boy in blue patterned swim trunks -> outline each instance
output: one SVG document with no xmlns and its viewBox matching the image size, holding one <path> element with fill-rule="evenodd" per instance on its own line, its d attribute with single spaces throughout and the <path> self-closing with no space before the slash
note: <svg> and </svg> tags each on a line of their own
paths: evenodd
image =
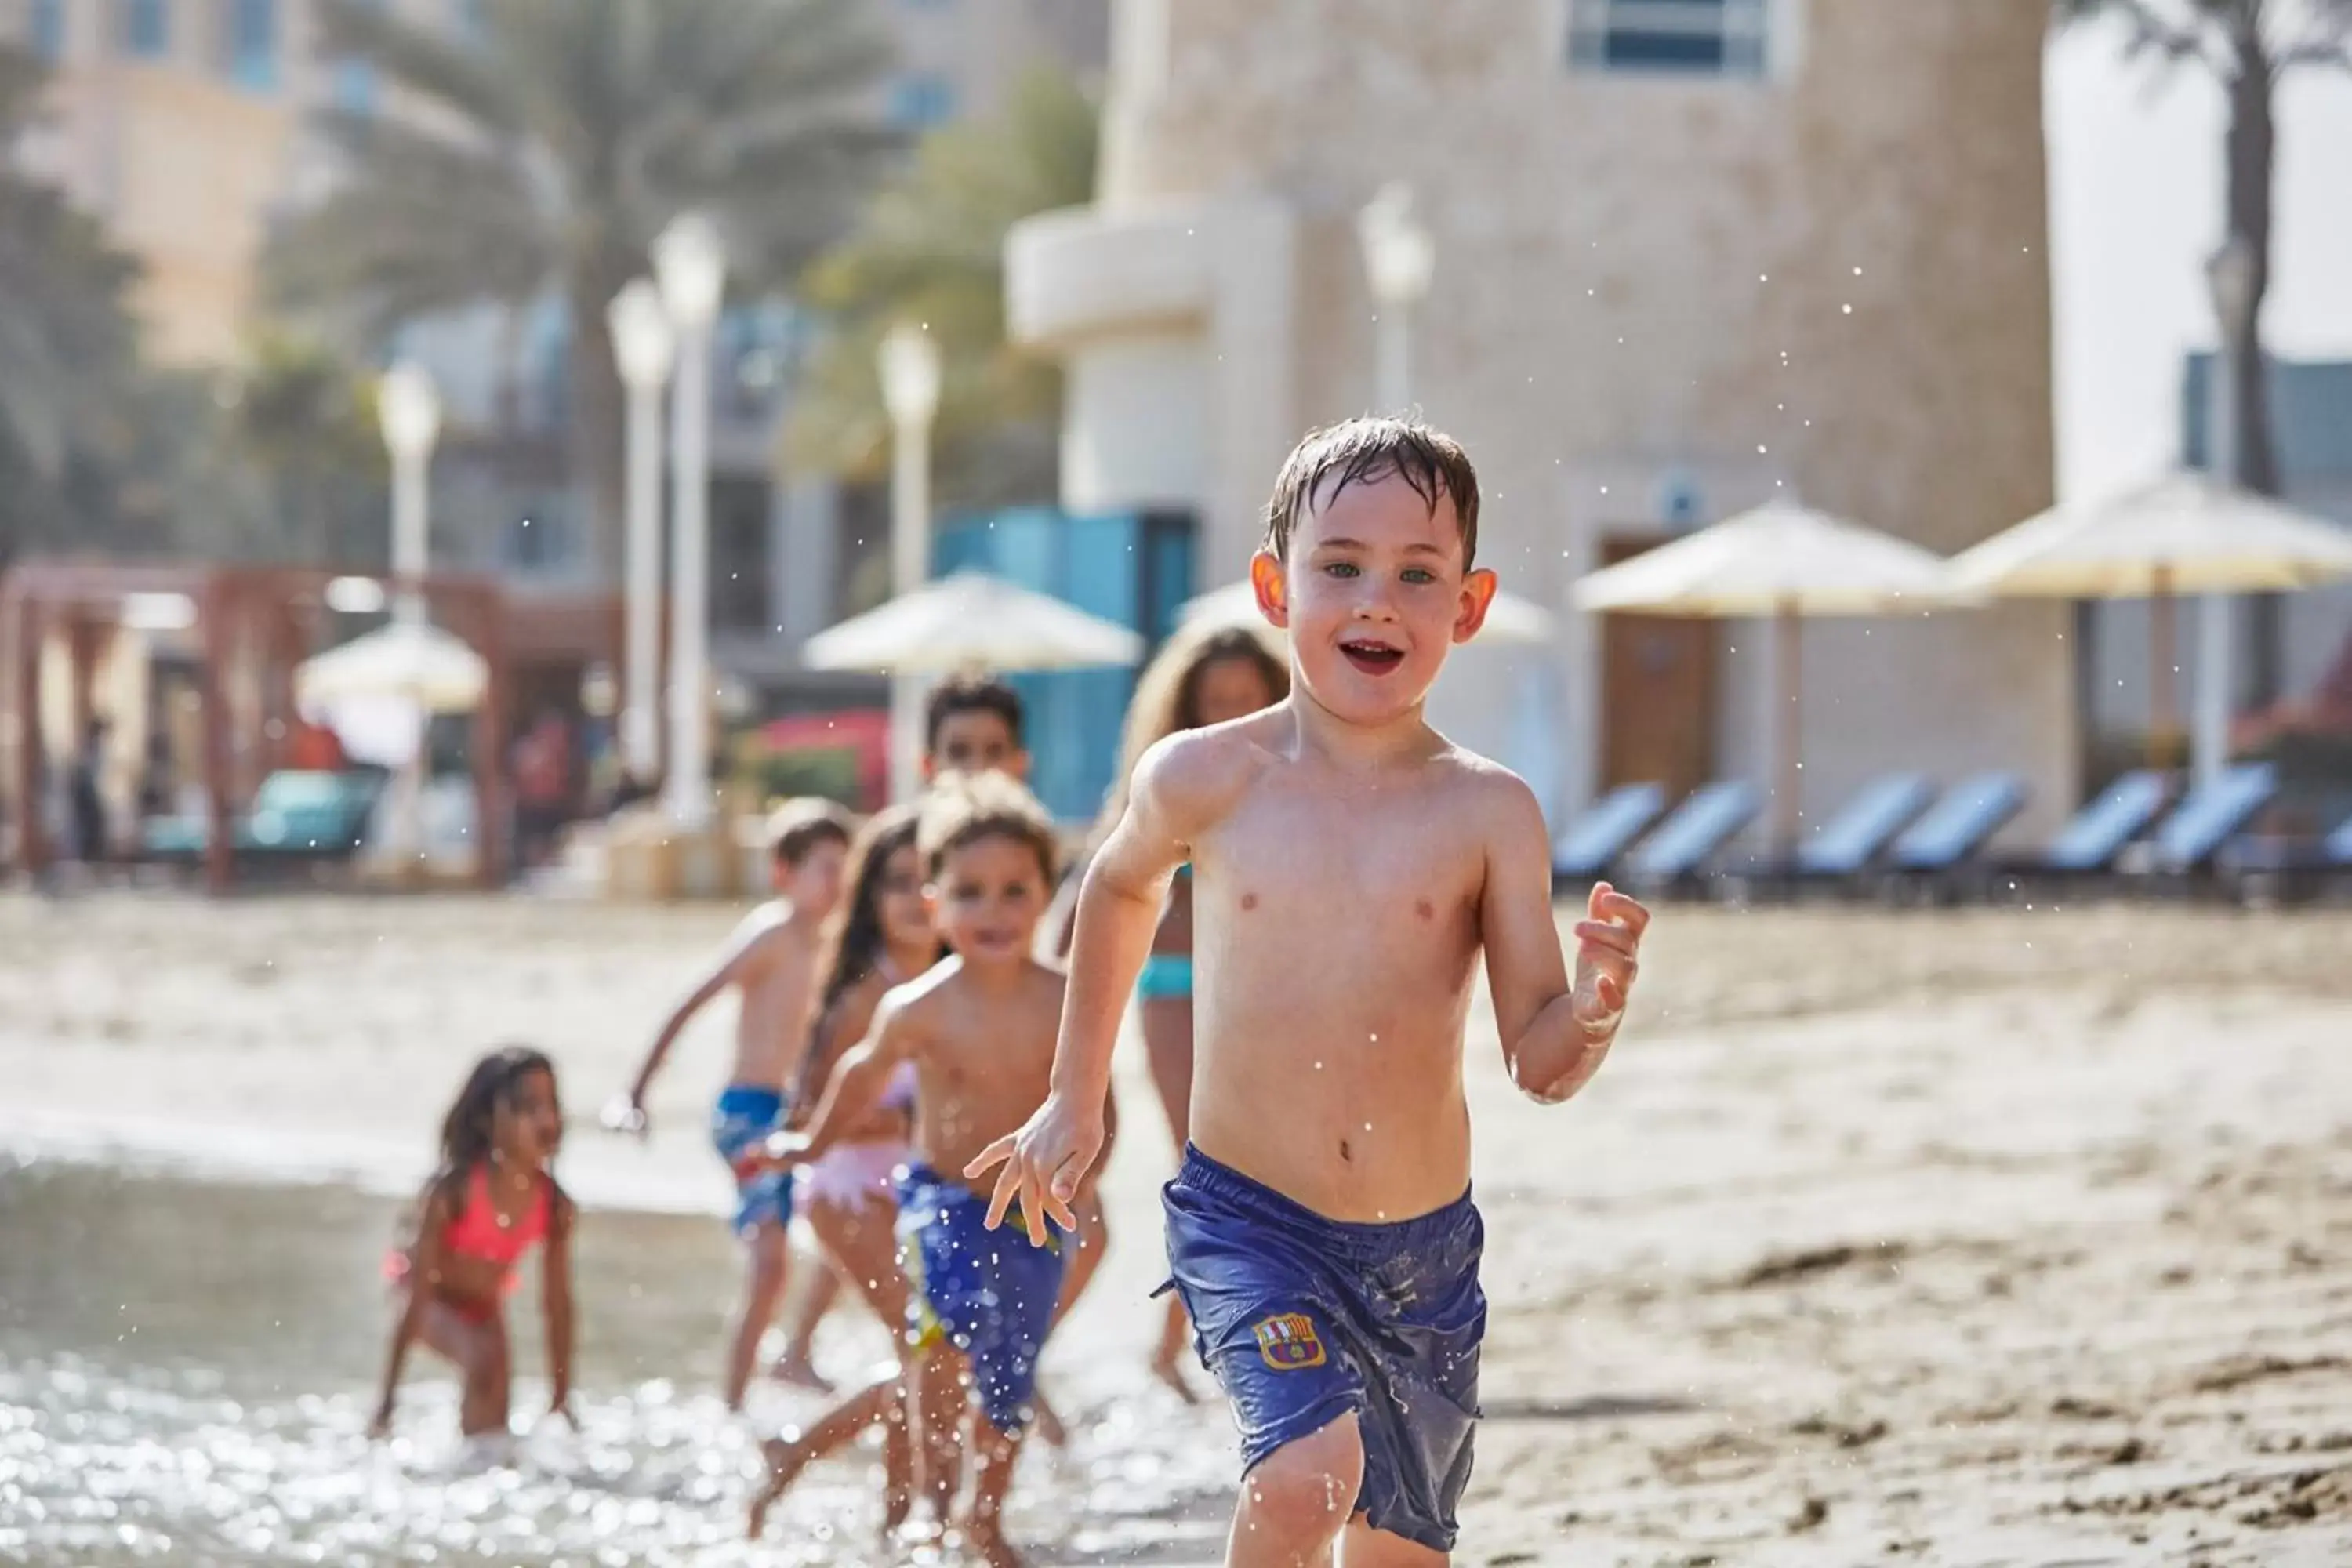
<svg viewBox="0 0 2352 1568">
<path fill-rule="evenodd" d="M 710 970 L 666 1019 L 626 1094 L 604 1113 L 608 1128 L 643 1134 L 648 1127 L 644 1102 L 652 1082 L 688 1019 L 727 989 L 740 994 L 734 1066 L 712 1111 L 709 1136 L 738 1183 L 734 1226 L 750 1250 L 744 1302 L 730 1342 L 723 1390 L 730 1410 L 740 1410 L 763 1336 L 786 1289 L 791 1215 L 791 1170 L 744 1168 L 784 1122 L 789 1101 L 784 1088 L 796 1079 L 808 1037 L 815 993 L 819 930 L 839 900 L 848 841 L 847 814 L 828 801 L 801 799 L 781 807 L 770 822 L 774 899 L 748 915 Z M 804 1338 L 785 1349 L 777 1374 L 820 1388 Z"/>
<path fill-rule="evenodd" d="M 917 836 L 939 931 L 954 955 L 883 997 L 866 1041 L 840 1061 L 805 1131 L 770 1140 L 771 1160 L 796 1163 L 820 1156 L 880 1099 L 899 1063 L 913 1062 L 917 1077 L 913 1155 L 898 1186 L 900 1234 L 913 1300 L 899 1375 L 914 1391 L 920 1488 L 941 1523 L 951 1517 L 968 1447 L 978 1458 L 965 1540 L 991 1564 L 1018 1562 L 1002 1534 L 1002 1510 L 1034 1404 L 1037 1366 L 1063 1282 L 1067 1226 L 1036 1225 L 1025 1237 L 991 1229 L 986 1202 L 959 1173 L 989 1141 L 1009 1132 L 1045 1099 L 1064 992 L 1063 973 L 1031 956 L 1036 930 L 1052 895 L 1056 847 L 1050 821 L 1022 785 L 998 773 L 941 780 L 923 809 Z M 770 1505 L 821 1444 L 769 1444 L 770 1481 L 751 1508 L 755 1535 Z M 855 1430 L 879 1384 L 817 1424 L 829 1432 Z"/>
<path fill-rule="evenodd" d="M 1552 916 L 1549 832 L 1527 785 L 1430 729 L 1422 707 L 1451 647 L 1476 635 L 1496 586 L 1492 572 L 1474 569 L 1479 492 L 1469 459 L 1451 438 L 1402 419 L 1360 419 L 1309 435 L 1283 468 L 1251 572 L 1261 613 L 1290 634 L 1291 696 L 1251 719 L 1174 736 L 1148 752 L 1082 889 L 1051 1097 L 1022 1130 L 986 1149 L 967 1175 L 1003 1163 L 991 1214 L 1058 1218 L 1098 1152 L 1112 1043 L 1174 868 L 1192 864 L 1195 1057 L 1187 1160 L 1164 1194 L 1171 1274 L 1241 1430 L 1245 1476 L 1227 1550 L 1234 1565 L 1364 1564 L 1443 1563 L 1456 1542 L 1456 1508 L 1470 1474 L 1486 1303 L 1476 1277 L 1484 1233 L 1469 1191 L 1470 1142 L 1462 1057 L 1473 982 L 1483 957 L 1505 1059 L 1521 1089 L 1545 1103 L 1567 1100 L 1598 1070 L 1619 1029 L 1648 915 L 1634 900 L 1598 885 L 1576 927 L 1572 979 Z"/>
</svg>

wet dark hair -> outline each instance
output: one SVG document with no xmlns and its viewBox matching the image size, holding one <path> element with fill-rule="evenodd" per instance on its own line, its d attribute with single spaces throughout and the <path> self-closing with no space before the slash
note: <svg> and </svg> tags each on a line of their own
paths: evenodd
<svg viewBox="0 0 2352 1568">
<path fill-rule="evenodd" d="M 1297 521 L 1319 502 L 1327 506 L 1353 483 L 1372 483 L 1392 476 L 1402 479 L 1425 501 L 1433 516 L 1442 498 L 1451 498 L 1461 529 L 1465 571 L 1475 563 L 1480 501 L 1476 475 L 1468 457 L 1456 440 L 1425 425 L 1405 418 L 1364 416 L 1317 429 L 1306 436 L 1285 461 L 1267 505 L 1263 548 L 1285 562 Z"/>
<path fill-rule="evenodd" d="M 992 773 L 950 774 L 938 780 L 920 811 L 917 839 L 928 876 L 936 880 L 949 854 L 986 838 L 1000 837 L 1035 850 L 1049 891 L 1058 872 L 1059 848 L 1050 816 L 1033 794 L 1014 779 Z"/>
<path fill-rule="evenodd" d="M 1016 747 L 1024 745 L 1024 705 L 1019 693 L 1000 679 L 984 673 L 970 672 L 954 675 L 935 687 L 926 703 L 925 750 L 937 752 L 942 728 L 949 719 L 964 712 L 991 712 L 1003 719 Z"/>
<path fill-rule="evenodd" d="M 775 861 L 795 870 L 819 845 L 829 842 L 845 845 L 851 840 L 852 817 L 839 804 L 822 797 L 803 797 L 787 801 L 772 813 L 766 826 Z"/>
<path fill-rule="evenodd" d="M 546 1074 L 553 1085 L 555 1075 L 551 1060 L 541 1051 L 523 1046 L 508 1046 L 490 1052 L 478 1060 L 445 1117 L 441 1137 L 441 1166 L 436 1183 L 460 1177 L 490 1156 L 496 1110 L 513 1101 L 520 1079 L 534 1072 Z"/>
<path fill-rule="evenodd" d="M 915 847 L 920 813 L 913 805 L 902 805 L 886 808 L 870 818 L 851 843 L 845 877 L 845 897 L 827 923 L 823 941 L 818 1014 L 827 1014 L 846 992 L 877 971 L 887 945 L 878 910 L 888 861 L 901 850 Z"/>
</svg>

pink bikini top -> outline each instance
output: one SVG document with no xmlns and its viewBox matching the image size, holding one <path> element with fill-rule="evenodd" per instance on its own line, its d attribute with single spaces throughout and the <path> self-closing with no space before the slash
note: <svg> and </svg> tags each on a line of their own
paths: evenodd
<svg viewBox="0 0 2352 1568">
<path fill-rule="evenodd" d="M 444 1246 L 452 1253 L 489 1261 L 509 1270 L 527 1250 L 546 1237 L 550 1214 L 550 1184 L 543 1177 L 537 1182 L 531 1204 L 520 1218 L 510 1225 L 501 1225 L 489 1194 L 486 1165 L 476 1165 L 468 1181 L 465 1204 L 444 1235 Z"/>
</svg>

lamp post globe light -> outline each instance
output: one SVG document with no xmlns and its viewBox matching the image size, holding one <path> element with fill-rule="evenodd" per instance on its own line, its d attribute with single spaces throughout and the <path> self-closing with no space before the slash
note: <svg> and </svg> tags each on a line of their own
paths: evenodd
<svg viewBox="0 0 2352 1568">
<path fill-rule="evenodd" d="M 885 405 L 892 427 L 892 569 L 894 595 L 905 595 L 920 588 L 929 571 L 930 435 L 940 396 L 943 372 L 938 342 L 923 328 L 902 321 L 887 330 L 877 351 L 877 366 Z M 922 687 L 919 678 L 900 673 L 892 679 L 890 740 L 891 787 L 894 800 L 912 800 L 919 788 Z"/>
<path fill-rule="evenodd" d="M 2242 483 L 2243 456 L 2240 438 L 2238 382 L 2250 346 L 2255 261 L 2252 245 L 2242 234 L 2232 234 L 2208 260 L 2207 278 L 2220 335 L 2209 391 L 2209 470 L 2215 481 L 2233 487 Z M 2199 600 L 2199 649 L 2191 741 L 2192 780 L 2200 786 L 2215 782 L 2227 763 L 2236 633 L 2235 605 L 2229 595 L 2209 592 Z"/>
<path fill-rule="evenodd" d="M 660 479 L 662 466 L 661 398 L 677 355 L 677 337 L 656 284 L 642 277 L 627 284 L 608 306 L 608 324 L 626 401 L 625 488 L 627 500 L 625 566 L 625 640 L 620 729 L 625 766 L 641 784 L 657 775 L 659 749 L 657 689 L 660 574 Z"/>
<path fill-rule="evenodd" d="M 703 215 L 688 213 L 673 220 L 653 243 L 652 258 L 660 295 L 677 340 L 672 403 L 673 526 L 671 659 L 669 688 L 670 753 L 665 800 L 671 820 L 682 828 L 699 829 L 710 817 L 707 686 L 708 507 L 710 338 L 724 289 L 725 253 L 717 227 Z"/>
<path fill-rule="evenodd" d="M 1402 183 L 1391 183 L 1360 211 L 1357 225 L 1368 283 L 1379 309 L 1377 395 L 1382 411 L 1400 414 L 1410 406 L 1412 390 L 1410 361 L 1412 317 L 1430 289 L 1435 263 L 1434 238 L 1420 221 L 1410 188 Z"/>
</svg>

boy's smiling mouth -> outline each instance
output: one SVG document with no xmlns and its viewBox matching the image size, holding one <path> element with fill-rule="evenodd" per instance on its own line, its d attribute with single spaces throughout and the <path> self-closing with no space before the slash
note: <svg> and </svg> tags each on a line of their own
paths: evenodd
<svg viewBox="0 0 2352 1568">
<path fill-rule="evenodd" d="M 1365 673 L 1377 676 L 1391 673 L 1402 663 L 1403 651 L 1375 638 L 1356 637 L 1339 642 L 1339 650 L 1353 667 Z"/>
</svg>

